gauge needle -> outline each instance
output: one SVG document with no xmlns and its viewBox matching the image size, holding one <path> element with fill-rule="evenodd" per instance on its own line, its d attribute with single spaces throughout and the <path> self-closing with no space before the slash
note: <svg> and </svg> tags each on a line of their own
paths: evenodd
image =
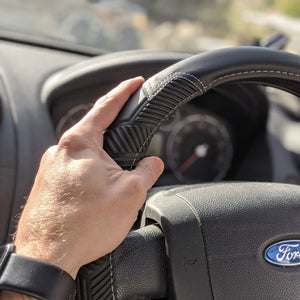
<svg viewBox="0 0 300 300">
<path fill-rule="evenodd" d="M 207 144 L 201 144 L 197 146 L 196 146 L 193 154 L 188 158 L 183 163 L 179 168 L 179 171 L 182 173 L 186 171 L 189 168 L 200 158 L 206 157 L 209 147 Z"/>
</svg>

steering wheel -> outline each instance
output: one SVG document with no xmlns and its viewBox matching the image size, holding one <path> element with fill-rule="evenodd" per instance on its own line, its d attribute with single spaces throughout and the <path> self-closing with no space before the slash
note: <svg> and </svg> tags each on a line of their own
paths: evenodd
<svg viewBox="0 0 300 300">
<path fill-rule="evenodd" d="M 258 299 L 296 299 L 300 294 L 300 232 L 299 228 L 300 216 L 300 188 L 295 185 L 272 183 L 230 182 L 216 183 L 176 187 L 158 188 L 151 190 L 143 212 L 141 228 L 131 232 L 120 247 L 107 256 L 82 268 L 77 279 L 78 299 Z M 105 135 L 104 148 L 117 162 L 122 168 L 131 169 L 144 157 L 151 139 L 162 123 L 173 115 L 182 105 L 216 87 L 226 83 L 252 83 L 271 86 L 300 96 L 300 57 L 286 52 L 257 47 L 239 47 L 219 50 L 193 56 L 171 66 L 147 80 L 143 85 L 130 99 Z"/>
</svg>

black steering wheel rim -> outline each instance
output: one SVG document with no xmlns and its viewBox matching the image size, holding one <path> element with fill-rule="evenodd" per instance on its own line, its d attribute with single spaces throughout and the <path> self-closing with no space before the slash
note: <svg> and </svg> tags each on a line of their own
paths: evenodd
<svg viewBox="0 0 300 300">
<path fill-rule="evenodd" d="M 131 97 L 115 121 L 107 131 L 105 135 L 104 148 L 110 156 L 114 158 L 120 166 L 126 169 L 133 169 L 140 159 L 144 157 L 150 142 L 153 136 L 165 119 L 169 118 L 180 107 L 191 100 L 222 84 L 229 83 L 253 83 L 275 87 L 300 96 L 300 58 L 296 55 L 281 51 L 258 47 L 236 47 L 218 50 L 193 56 L 177 63 L 160 72 L 146 81 L 140 89 Z"/>
<path fill-rule="evenodd" d="M 107 296 L 94 298 L 93 290 L 109 293 L 109 299 L 126 299 L 143 295 L 155 298 L 168 295 L 169 299 L 252 299 L 254 292 L 257 297 L 277 299 L 293 298 L 299 294 L 299 269 L 279 268 L 264 261 L 263 252 L 279 240 L 300 239 L 299 226 L 299 186 L 273 183 L 218 183 L 191 186 L 160 188 L 151 192 L 150 201 L 146 203 L 141 230 L 132 232 L 120 247 L 106 257 L 84 267 L 81 271 L 78 281 L 79 290 L 84 291 L 82 299 L 103 299 Z M 275 87 L 300 96 L 300 57 L 286 52 L 254 47 L 239 47 L 214 51 L 189 58 L 173 65 L 147 80 L 141 88 L 133 95 L 110 128 L 105 133 L 104 148 L 123 168 L 132 169 L 145 154 L 152 137 L 165 119 L 187 102 L 221 84 L 248 82 Z M 148 221 L 159 224 L 156 232 L 152 235 Z M 146 269 L 153 261 L 156 263 L 152 269 Z M 150 236 L 142 233 L 150 229 Z M 197 269 L 191 266 L 197 264 Z M 128 285 L 128 275 L 131 279 Z"/>
</svg>

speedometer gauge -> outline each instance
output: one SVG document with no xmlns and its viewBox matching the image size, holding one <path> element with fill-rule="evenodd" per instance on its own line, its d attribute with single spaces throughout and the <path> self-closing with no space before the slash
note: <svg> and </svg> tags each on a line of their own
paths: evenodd
<svg viewBox="0 0 300 300">
<path fill-rule="evenodd" d="M 88 103 L 90 104 L 81 104 L 74 107 L 67 111 L 61 118 L 58 123 L 56 127 L 56 133 L 59 138 L 62 134 L 72 126 L 76 124 L 91 108 L 92 104 Z"/>
<path fill-rule="evenodd" d="M 228 128 L 222 120 L 215 116 L 209 113 L 205 112 L 187 116 L 174 127 L 168 140 L 167 145 L 168 164 L 171 169 L 180 182 L 187 183 L 199 182 L 216 181 L 220 180 L 224 178 L 231 165 L 231 161 L 233 156 L 233 150 L 232 139 Z"/>
</svg>

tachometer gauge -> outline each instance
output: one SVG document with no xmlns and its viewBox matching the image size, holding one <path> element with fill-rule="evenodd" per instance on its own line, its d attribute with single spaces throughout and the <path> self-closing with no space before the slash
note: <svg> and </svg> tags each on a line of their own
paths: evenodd
<svg viewBox="0 0 300 300">
<path fill-rule="evenodd" d="M 229 130 L 223 121 L 217 117 L 209 113 L 205 112 L 186 116 L 183 120 L 176 124 L 172 131 L 167 143 L 167 154 L 168 164 L 171 169 L 180 182 L 185 183 L 216 181 L 223 179 L 230 167 L 233 154 L 233 150 L 232 139 Z"/>
</svg>

